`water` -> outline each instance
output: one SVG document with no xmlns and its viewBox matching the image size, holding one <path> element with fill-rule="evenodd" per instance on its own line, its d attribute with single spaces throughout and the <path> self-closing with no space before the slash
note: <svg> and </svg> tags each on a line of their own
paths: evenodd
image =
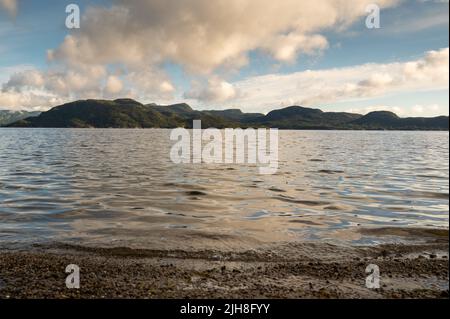
<svg viewBox="0 0 450 319">
<path fill-rule="evenodd" d="M 357 230 L 367 227 L 448 227 L 449 207 L 449 132 L 352 132 L 330 131 L 280 131 L 279 171 L 276 175 L 268 176 L 259 175 L 256 165 L 239 165 L 173 164 L 168 155 L 173 142 L 169 140 L 170 130 L 112 130 L 32 129 L 0 129 L 0 244 L 8 246 L 50 242 L 64 242 L 86 245 L 140 247 L 149 248 L 249 248 L 268 243 L 294 241 L 364 242 L 365 238 Z"/>
</svg>

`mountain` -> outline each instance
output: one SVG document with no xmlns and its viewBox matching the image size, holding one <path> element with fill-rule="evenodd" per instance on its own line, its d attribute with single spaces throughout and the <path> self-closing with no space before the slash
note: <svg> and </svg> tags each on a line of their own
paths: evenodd
<svg viewBox="0 0 450 319">
<path fill-rule="evenodd" d="M 209 114 L 209 115 L 221 117 L 232 121 L 245 122 L 252 122 L 252 120 L 256 120 L 255 121 L 264 117 L 264 114 L 260 113 L 244 113 L 239 109 L 230 109 L 226 110 L 217 110 L 203 111 L 204 114 Z"/>
<path fill-rule="evenodd" d="M 206 125 L 221 128 L 236 125 L 220 117 L 216 117 L 193 110 L 186 104 L 179 104 L 170 106 L 144 105 L 136 101 L 129 99 L 118 99 L 113 101 L 105 100 L 85 100 L 68 103 L 54 108 L 35 117 L 31 117 L 23 119 L 9 125 L 11 127 L 31 127 L 64 128 L 158 128 L 191 127 L 193 119 L 200 119 Z"/>
<path fill-rule="evenodd" d="M 118 99 L 113 101 L 105 100 L 83 100 L 65 104 L 54 108 L 35 117 L 27 117 L 6 126 L 13 127 L 84 128 L 172 128 L 179 127 L 192 128 L 192 120 L 201 120 L 203 128 L 212 127 L 220 128 L 233 127 L 274 127 L 282 129 L 300 129 L 387 130 L 449 130 L 449 116 L 444 116 L 432 118 L 400 118 L 396 114 L 384 111 L 371 113 L 364 115 L 341 112 L 326 112 L 316 109 L 294 106 L 272 111 L 266 115 L 257 113 L 243 113 L 240 109 L 196 111 L 184 103 L 172 105 L 143 104 L 131 99 Z"/>
<path fill-rule="evenodd" d="M 395 113 L 383 111 L 376 112 L 372 112 L 352 122 L 353 124 L 370 129 L 402 130 L 449 130 L 449 119 L 447 116 L 443 116 L 431 118 L 425 118 L 421 117 L 415 118 L 400 118 Z"/>
<path fill-rule="evenodd" d="M 20 120 L 30 117 L 38 116 L 41 112 L 34 112 L 18 111 L 0 110 L 0 126 L 1 126 L 13 123 Z"/>
<path fill-rule="evenodd" d="M 279 110 L 275 110 L 269 113 L 265 116 L 261 118 L 257 118 L 252 122 L 256 123 L 260 123 L 264 126 L 271 127 L 276 127 L 282 129 L 349 129 L 348 124 L 353 121 L 362 117 L 363 115 L 348 113 L 324 112 L 318 109 L 307 108 L 298 106 L 292 106 Z"/>
<path fill-rule="evenodd" d="M 167 123 L 168 119 L 160 114 L 145 107 L 141 104 L 133 100 L 120 99 L 115 101 L 97 100 L 78 101 L 58 106 L 41 114 L 37 117 L 23 119 L 9 126 L 22 127 L 75 127 L 79 128 L 86 127 L 133 127 L 139 124 L 151 127 L 157 124 L 161 124 L 169 127 L 177 123 Z"/>
<path fill-rule="evenodd" d="M 167 106 L 163 106 L 154 104 L 151 104 L 147 105 L 151 107 L 155 110 L 161 113 L 168 115 L 178 114 L 179 115 L 186 115 L 190 114 L 195 111 L 187 104 L 183 103 L 179 104 L 171 105 Z"/>
</svg>

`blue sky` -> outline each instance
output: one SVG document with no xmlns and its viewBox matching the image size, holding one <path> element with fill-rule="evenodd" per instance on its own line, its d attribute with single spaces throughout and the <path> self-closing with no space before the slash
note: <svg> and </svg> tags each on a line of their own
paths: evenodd
<svg viewBox="0 0 450 319">
<path fill-rule="evenodd" d="M 345 8 L 321 8 L 312 1 L 289 0 L 268 12 L 263 9 L 253 10 L 237 7 L 244 1 L 252 8 L 252 0 L 243 0 L 232 8 L 219 9 L 225 2 L 193 0 L 183 2 L 167 1 L 167 7 L 162 8 L 157 0 L 143 0 L 139 3 L 122 1 L 0 0 L 0 108 L 21 109 L 47 109 L 70 99 L 132 97 L 142 101 L 166 104 L 184 101 L 199 109 L 218 109 L 237 107 L 247 111 L 265 112 L 283 106 L 298 104 L 327 110 L 365 112 L 377 109 L 390 109 L 404 116 L 429 116 L 448 113 L 448 1 L 410 0 L 406 1 L 388 0 L 379 1 L 381 8 L 381 29 L 365 28 L 365 6 L 372 1 L 359 0 L 362 12 Z M 65 7 L 71 3 L 78 3 L 83 17 L 80 30 L 67 30 Z M 268 23 L 259 30 L 252 22 L 260 20 Z M 196 38 L 192 34 L 204 26 L 205 30 Z M 285 25 L 266 19 L 286 19 Z M 317 11 L 317 22 L 308 18 Z M 6 4 L 15 3 L 16 11 Z M 222 22 L 223 14 L 231 23 Z M 294 10 L 299 10 L 297 16 L 290 13 Z M 337 13 L 344 15 L 333 20 Z M 179 20 L 187 15 L 189 20 Z"/>
</svg>

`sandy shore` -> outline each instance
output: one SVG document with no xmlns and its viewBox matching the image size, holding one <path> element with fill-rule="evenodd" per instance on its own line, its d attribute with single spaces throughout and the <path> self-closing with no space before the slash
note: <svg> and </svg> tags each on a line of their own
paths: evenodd
<svg viewBox="0 0 450 319">
<path fill-rule="evenodd" d="M 448 230 L 385 229 L 381 230 L 366 230 L 370 234 L 420 237 L 424 239 L 421 244 L 390 244 L 375 246 L 341 246 L 319 243 L 291 243 L 241 252 L 228 252 L 209 250 L 198 251 L 156 250 L 140 250 L 125 248 L 96 248 L 57 244 L 37 246 L 19 251 L 0 250 L 0 298 L 296 298 L 448 298 Z M 70 290 L 65 287 L 65 267 L 70 264 L 77 264 L 81 270 L 81 289 Z M 379 266 L 381 274 L 381 289 L 369 289 L 365 287 L 366 268 L 370 263 Z"/>
</svg>

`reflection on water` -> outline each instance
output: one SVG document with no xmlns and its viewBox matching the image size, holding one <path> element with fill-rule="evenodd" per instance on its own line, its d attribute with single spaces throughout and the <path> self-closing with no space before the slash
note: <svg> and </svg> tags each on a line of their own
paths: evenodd
<svg viewBox="0 0 450 319">
<path fill-rule="evenodd" d="M 171 247 L 176 248 L 201 247 L 251 247 L 256 244 L 289 240 L 342 240 L 337 234 L 340 230 L 353 230 L 359 227 L 386 226 L 448 227 L 449 203 L 449 132 L 386 132 L 280 131 L 279 172 L 271 176 L 259 175 L 255 165 L 239 165 L 173 164 L 169 157 L 170 147 L 169 130 L 107 130 L 35 129 L 0 129 L 0 243 L 18 243 L 64 241 L 80 244 L 119 245 L 134 247 Z"/>
</svg>

